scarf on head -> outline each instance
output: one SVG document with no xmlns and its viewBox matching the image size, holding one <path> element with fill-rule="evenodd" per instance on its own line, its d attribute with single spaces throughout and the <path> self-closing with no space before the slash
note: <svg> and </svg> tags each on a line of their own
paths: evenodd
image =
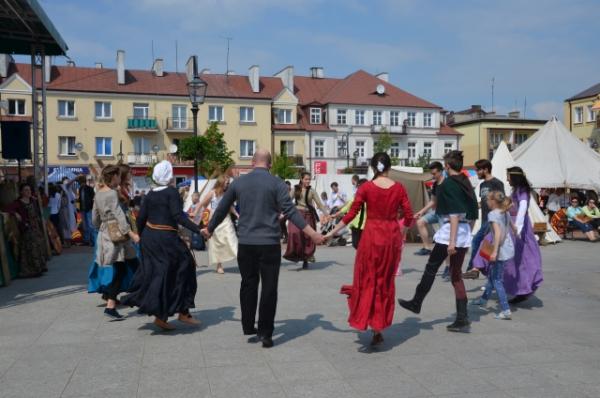
<svg viewBox="0 0 600 398">
<path fill-rule="evenodd" d="M 171 163 L 165 160 L 163 160 L 154 166 L 152 177 L 153 181 L 159 186 L 152 189 L 155 191 L 159 191 L 165 189 L 169 185 L 173 178 L 173 169 Z"/>
</svg>

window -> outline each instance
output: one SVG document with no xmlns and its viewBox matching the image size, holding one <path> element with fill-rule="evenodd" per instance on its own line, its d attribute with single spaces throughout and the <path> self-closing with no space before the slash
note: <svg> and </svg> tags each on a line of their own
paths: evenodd
<svg viewBox="0 0 600 398">
<path fill-rule="evenodd" d="M 321 124 L 321 109 L 319 108 L 310 108 L 310 123 L 313 124 Z"/>
<path fill-rule="evenodd" d="M 341 139 L 337 140 L 337 149 L 338 157 L 340 157 L 342 158 L 347 156 L 346 151 L 346 143 L 344 139 Z"/>
<path fill-rule="evenodd" d="M 294 156 L 294 141 L 281 141 L 280 144 L 280 154 L 283 155 L 290 156 Z"/>
<path fill-rule="evenodd" d="M 290 109 L 275 109 L 275 120 L 277 124 L 292 124 L 292 110 Z"/>
<path fill-rule="evenodd" d="M 432 114 L 430 113 L 424 113 L 424 127 L 432 127 Z"/>
<path fill-rule="evenodd" d="M 174 104 L 172 107 L 172 128 L 177 129 L 188 129 L 187 116 L 187 105 L 178 105 Z"/>
<path fill-rule="evenodd" d="M 364 125 L 365 123 L 365 111 L 363 110 L 356 110 L 355 113 L 355 125 Z"/>
<path fill-rule="evenodd" d="M 390 125 L 393 126 L 398 126 L 401 124 L 399 123 L 400 117 L 400 113 L 397 111 L 391 111 L 390 114 Z"/>
<path fill-rule="evenodd" d="M 211 122 L 220 122 L 224 121 L 223 107 L 221 106 L 209 106 L 209 116 L 208 120 Z"/>
<path fill-rule="evenodd" d="M 423 156 L 428 157 L 426 158 L 431 158 L 432 154 L 432 143 L 430 142 L 425 142 L 424 145 L 423 152 Z"/>
<path fill-rule="evenodd" d="M 575 113 L 574 118 L 575 119 L 574 123 L 582 123 L 583 121 L 583 107 L 578 107 L 574 108 L 574 110 Z"/>
<path fill-rule="evenodd" d="M 58 116 L 60 117 L 67 118 L 71 118 L 75 117 L 75 102 L 71 100 L 58 100 Z"/>
<path fill-rule="evenodd" d="M 446 154 L 453 150 L 453 144 L 450 142 L 445 142 L 444 145 L 444 154 Z"/>
<path fill-rule="evenodd" d="M 382 111 L 373 111 L 373 125 L 382 125 Z"/>
<path fill-rule="evenodd" d="M 136 119 L 148 119 L 149 113 L 149 104 L 145 103 L 134 103 L 133 106 L 133 118 Z"/>
<path fill-rule="evenodd" d="M 588 122 L 592 122 L 596 121 L 596 115 L 595 111 L 592 110 L 593 105 L 588 105 L 587 108 L 588 115 L 587 116 L 587 120 Z"/>
<path fill-rule="evenodd" d="M 8 103 L 9 107 L 8 114 L 11 115 L 25 115 L 25 100 L 8 99 Z"/>
<path fill-rule="evenodd" d="M 75 146 L 75 141 L 76 137 L 68 136 L 70 137 L 62 136 L 64 137 L 59 137 L 59 155 L 64 156 L 74 156 L 76 155 Z"/>
<path fill-rule="evenodd" d="M 416 113 L 414 112 L 408 112 L 407 117 L 407 122 L 409 127 L 414 127 L 416 124 Z"/>
<path fill-rule="evenodd" d="M 399 158 L 400 156 L 400 147 L 399 143 L 395 142 L 397 143 L 392 143 L 390 149 L 390 156 L 393 158 Z"/>
<path fill-rule="evenodd" d="M 98 119 L 104 119 L 111 118 L 112 116 L 112 107 L 110 102 L 97 102 L 99 101 L 95 102 L 95 118 Z"/>
<path fill-rule="evenodd" d="M 408 145 L 408 158 L 411 159 L 415 159 L 416 157 L 416 143 L 414 142 L 409 142 Z"/>
<path fill-rule="evenodd" d="M 144 137 L 135 137 L 134 140 L 134 150 L 135 154 L 149 154 L 151 151 L 151 143 L 149 139 Z"/>
<path fill-rule="evenodd" d="M 255 149 L 255 141 L 253 140 L 240 140 L 240 157 L 251 157 L 254 155 Z"/>
<path fill-rule="evenodd" d="M 356 150 L 357 158 L 365 158 L 365 141 L 356 141 Z"/>
<path fill-rule="evenodd" d="M 318 158 L 322 158 L 324 157 L 325 149 L 325 141 L 323 140 L 315 140 L 314 151 L 314 156 Z"/>
<path fill-rule="evenodd" d="M 240 107 L 240 122 L 250 123 L 255 121 L 254 116 L 254 108 L 252 107 Z"/>
<path fill-rule="evenodd" d="M 526 141 L 526 140 L 529 136 L 528 134 L 524 133 L 516 133 L 515 136 L 515 144 L 518 145 L 519 145 Z"/>
<path fill-rule="evenodd" d="M 338 109 L 337 112 L 337 124 L 340 125 L 346 125 L 347 123 L 347 110 L 343 109 Z"/>
<path fill-rule="evenodd" d="M 492 132 L 490 138 L 491 144 L 494 148 L 498 146 L 502 141 L 504 137 L 503 133 L 496 133 Z"/>
<path fill-rule="evenodd" d="M 99 156 L 112 156 L 112 138 L 106 137 L 96 137 L 96 155 Z"/>
</svg>

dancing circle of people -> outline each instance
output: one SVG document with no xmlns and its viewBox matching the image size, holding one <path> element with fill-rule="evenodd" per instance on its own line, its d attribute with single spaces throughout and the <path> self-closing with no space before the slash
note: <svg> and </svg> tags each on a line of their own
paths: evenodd
<svg viewBox="0 0 600 398">
<path fill-rule="evenodd" d="M 370 165 L 375 176 L 370 180 L 353 178 L 354 196 L 350 201 L 332 184 L 332 198 L 324 204 L 311 185 L 311 173 L 302 173 L 300 183 L 295 187 L 270 173 L 271 155 L 267 150 L 257 150 L 252 161 L 252 171 L 230 182 L 229 177 L 219 176 L 213 189 L 201 199 L 201 193 L 193 193 L 191 207 L 184 213 L 182 198 L 174 185 L 173 166 L 167 160 L 156 164 L 152 171 L 153 189 L 144 197 L 137 217 L 130 207 L 131 173 L 127 165 L 107 165 L 102 170 L 93 203 L 92 221 L 97 230 L 94 260 L 89 272 L 89 291 L 100 293 L 106 302 L 105 315 L 112 320 L 124 320 L 116 305 L 135 307 L 139 313 L 154 317 L 154 324 L 166 332 L 176 327 L 167 320 L 176 314 L 181 322 L 193 325 L 202 323 L 191 314 L 197 289 L 196 262 L 192 251 L 208 247 L 209 263 L 216 266 L 217 273 L 224 273 L 222 263 L 236 259 L 241 276 L 240 299 L 242 331 L 267 348 L 272 346 L 277 301 L 282 235 L 287 245 L 283 258 L 303 264 L 299 270 L 307 269 L 314 260 L 316 246 L 332 241 L 348 225 L 352 233 L 352 244 L 356 250 L 352 284 L 342 286 L 341 293 L 347 296 L 349 326 L 360 331 L 372 330 L 371 346 L 384 343 L 383 331 L 392 324 L 396 302 L 395 277 L 401 274 L 400 263 L 406 233 L 417 218 L 420 231 L 423 225 L 439 223 L 432 249 L 422 248 L 430 256 L 411 300 L 397 299 L 402 308 L 419 315 L 442 263 L 447 260 L 447 275 L 454 289 L 457 317 L 446 329 L 452 332 L 470 332 L 469 305 L 484 307 L 496 290 L 500 309 L 496 319 L 511 320 L 510 305 L 527 300 L 542 283 L 541 256 L 527 213 L 527 207 L 531 198 L 531 187 L 523 170 L 518 167 L 510 167 L 506 173 L 513 194 L 505 195 L 503 183 L 491 175 L 492 165 L 485 159 L 475 163 L 480 180 L 481 227 L 473 237 L 472 228 L 479 213 L 477 197 L 469 178 L 462 173 L 463 157 L 461 151 L 451 151 L 444 156 L 444 164 L 435 161 L 428 167 L 435 181 L 431 199 L 425 208 L 413 214 L 408 194 L 404 186 L 390 178 L 391 160 L 387 153 L 374 154 Z M 463 278 L 477 278 L 481 272 L 489 278 L 481 297 L 468 302 Z M 322 224 L 338 220 L 328 231 L 318 232 L 316 226 L 319 218 Z M 462 265 L 470 247 L 472 251 L 467 272 L 462 274 Z M 421 236 L 426 246 L 428 237 Z"/>
</svg>

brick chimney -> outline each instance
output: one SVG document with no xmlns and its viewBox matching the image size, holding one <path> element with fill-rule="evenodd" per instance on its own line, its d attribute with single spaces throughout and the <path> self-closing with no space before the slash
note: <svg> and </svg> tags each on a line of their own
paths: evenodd
<svg viewBox="0 0 600 398">
<path fill-rule="evenodd" d="M 45 83 L 50 83 L 51 79 L 51 78 L 52 58 L 49 56 L 45 56 L 44 59 L 44 79 Z"/>
<path fill-rule="evenodd" d="M 4 78 L 8 76 L 8 71 L 10 64 L 14 62 L 14 60 L 11 55 L 7 54 L 0 54 L 0 77 Z"/>
<path fill-rule="evenodd" d="M 164 76 L 164 63 L 162 58 L 157 58 L 154 62 L 152 66 L 152 71 L 155 76 L 160 77 Z"/>
<path fill-rule="evenodd" d="M 310 68 L 311 73 L 311 77 L 315 79 L 320 79 L 324 78 L 324 71 L 323 67 L 320 67 L 316 66 Z"/>
<path fill-rule="evenodd" d="M 260 82 L 259 67 L 258 65 L 254 65 L 249 68 L 249 71 L 248 78 L 253 92 L 256 93 L 260 92 Z"/>
<path fill-rule="evenodd" d="M 120 86 L 125 84 L 125 51 L 123 50 L 118 50 L 117 53 L 117 82 Z"/>
<path fill-rule="evenodd" d="M 96 62 L 95 64 L 95 68 L 97 69 L 101 69 L 103 68 L 103 64 L 100 62 Z"/>
<path fill-rule="evenodd" d="M 280 78 L 282 81 L 284 86 L 293 92 L 294 90 L 294 70 L 293 66 L 287 66 L 275 75 L 275 76 Z"/>
<path fill-rule="evenodd" d="M 197 56 L 193 55 L 188 58 L 188 60 L 186 63 L 186 75 L 188 82 L 192 81 L 195 76 L 197 75 L 198 69 L 198 65 Z"/>
</svg>

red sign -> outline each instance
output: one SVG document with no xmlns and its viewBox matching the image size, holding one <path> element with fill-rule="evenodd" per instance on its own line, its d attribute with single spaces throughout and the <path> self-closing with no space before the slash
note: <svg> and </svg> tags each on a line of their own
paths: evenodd
<svg viewBox="0 0 600 398">
<path fill-rule="evenodd" d="M 327 174 L 327 162 L 325 161 L 315 161 L 314 164 L 314 174 Z"/>
</svg>

